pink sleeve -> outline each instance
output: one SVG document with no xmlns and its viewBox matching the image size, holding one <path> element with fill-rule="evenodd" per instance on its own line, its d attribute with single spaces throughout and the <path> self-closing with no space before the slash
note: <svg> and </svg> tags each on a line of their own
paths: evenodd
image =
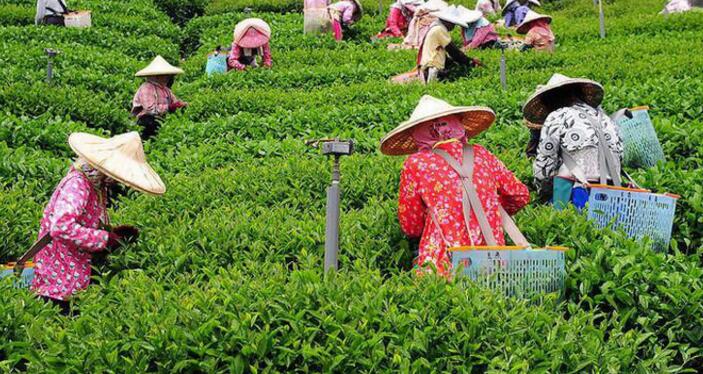
<svg viewBox="0 0 703 374">
<path fill-rule="evenodd" d="M 245 69 L 245 65 L 241 64 L 239 61 L 241 50 L 239 46 L 235 43 L 233 43 L 232 46 L 228 60 L 229 67 L 238 70 L 243 70 Z"/>
<path fill-rule="evenodd" d="M 348 5 L 350 6 L 346 6 L 343 12 L 342 17 L 343 23 L 348 24 L 353 24 L 353 16 L 355 9 L 356 5 Z"/>
<path fill-rule="evenodd" d="M 424 226 L 426 214 L 426 209 L 420 193 L 419 193 L 415 179 L 415 173 L 412 163 L 412 159 L 407 159 L 401 173 L 399 195 L 399 204 L 398 213 L 399 221 L 402 231 L 409 237 L 414 238 L 421 237 L 424 230 Z"/>
<path fill-rule="evenodd" d="M 489 163 L 496 179 L 496 185 L 501 205 L 512 216 L 529 203 L 530 199 L 530 195 L 527 186 L 517 179 L 513 173 L 496 157 L 484 148 L 480 147 L 490 161 Z"/>
<path fill-rule="evenodd" d="M 85 184 L 77 179 L 73 179 L 64 184 L 57 197 L 54 207 L 53 215 L 50 219 L 50 227 L 49 232 L 53 240 L 61 240 L 70 242 L 82 250 L 92 252 L 102 251 L 106 247 L 108 239 L 108 232 L 102 230 L 85 227 L 78 223 L 78 218 L 85 210 L 87 203 L 87 197 L 89 193 L 86 189 Z"/>
<path fill-rule="evenodd" d="M 387 20 L 387 27 L 393 35 L 402 36 L 402 32 L 399 25 L 403 22 L 403 17 L 401 9 L 393 7 L 391 8 L 389 16 Z"/>
<path fill-rule="evenodd" d="M 272 65 L 272 58 L 271 54 L 270 45 L 271 44 L 267 43 L 262 47 L 263 51 L 263 62 L 264 66 L 269 67 L 273 66 Z"/>
</svg>

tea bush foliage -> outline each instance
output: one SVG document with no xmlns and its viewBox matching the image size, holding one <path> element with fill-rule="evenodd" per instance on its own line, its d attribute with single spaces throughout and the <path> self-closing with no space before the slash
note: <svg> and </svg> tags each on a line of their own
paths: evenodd
<svg viewBox="0 0 703 374">
<path fill-rule="evenodd" d="M 132 75 L 159 53 L 186 70 L 173 89 L 190 107 L 167 118 L 158 136 L 144 145 L 150 161 L 169 186 L 166 195 L 158 199 L 127 191 L 112 201 L 112 221 L 142 227 L 141 240 L 112 256 L 108 264 L 97 267 L 93 285 L 73 300 L 81 315 L 66 318 L 5 278 L 0 283 L 0 372 L 310 372 L 697 372 L 703 365 L 703 250 L 703 177 L 700 172 L 703 100 L 703 13 L 658 16 L 663 0 L 619 0 L 605 3 L 608 38 L 599 40 L 597 10 L 589 0 L 549 1 L 543 10 L 553 16 L 558 46 L 555 55 L 507 53 L 509 91 L 499 89 L 499 51 L 471 52 L 487 65 L 454 82 L 428 86 L 392 86 L 387 79 L 414 66 L 415 51 L 386 51 L 386 43 L 368 39 L 383 27 L 385 17 L 376 15 L 377 1 L 364 1 L 368 13 L 345 42 L 335 43 L 330 36 L 302 35 L 302 1 L 256 0 L 171 1 L 151 0 L 75 0 L 72 8 L 93 10 L 93 28 L 82 30 L 33 26 L 33 0 L 0 0 L 0 234 L 0 261 L 16 259 L 35 239 L 42 210 L 74 156 L 65 141 L 71 132 L 82 131 L 105 136 L 138 129 L 128 114 L 132 96 L 140 82 Z M 680 194 L 671 249 L 659 254 L 615 231 L 594 229 L 579 212 L 532 204 L 515 217 L 532 243 L 568 246 L 565 295 L 532 300 L 508 299 L 464 281 L 415 276 L 411 268 L 417 243 L 402 236 L 395 214 L 401 159 L 384 156 L 377 150 L 381 136 L 407 118 L 422 95 L 431 94 L 457 104 L 492 106 L 498 116 L 495 126 L 475 140 L 494 152 L 522 181 L 531 182 L 531 163 L 522 154 L 528 137 L 519 108 L 529 94 L 555 72 L 599 80 L 606 88 L 604 107 L 609 113 L 623 107 L 648 105 L 667 159 L 650 170 L 629 170 L 644 187 Z M 210 77 L 204 75 L 205 56 L 217 45 L 230 46 L 233 25 L 251 15 L 267 20 L 272 26 L 274 67 Z M 303 144 L 304 140 L 336 136 L 356 139 L 358 154 L 342 160 L 341 272 L 326 275 L 321 272 L 324 243 L 325 189 L 330 179 L 330 162 Z M 59 49 L 52 83 L 44 82 L 48 47 Z"/>
</svg>

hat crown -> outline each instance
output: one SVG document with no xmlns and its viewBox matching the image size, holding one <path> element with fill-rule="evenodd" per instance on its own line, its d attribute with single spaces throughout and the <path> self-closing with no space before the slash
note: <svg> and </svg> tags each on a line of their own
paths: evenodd
<svg viewBox="0 0 703 374">
<path fill-rule="evenodd" d="M 483 15 L 484 14 L 480 11 L 476 10 L 472 10 L 460 5 L 456 8 L 458 9 L 460 13 L 460 17 L 464 22 L 468 24 L 473 23 L 479 20 Z"/>
<path fill-rule="evenodd" d="M 108 139 L 108 143 L 118 152 L 124 156 L 139 162 L 147 162 L 140 135 L 136 132 L 130 132 L 124 134 L 118 135 Z"/>
<path fill-rule="evenodd" d="M 423 118 L 429 117 L 437 113 L 453 109 L 454 107 L 449 104 L 445 101 L 436 98 L 429 95 L 424 95 L 420 100 L 418 104 L 411 115 L 410 121 L 417 120 Z"/>
<path fill-rule="evenodd" d="M 140 76 L 143 77 L 147 76 L 166 75 L 173 75 L 182 74 L 183 70 L 172 65 L 161 56 L 157 55 L 145 68 L 136 73 L 136 76 Z"/>
<path fill-rule="evenodd" d="M 556 73 L 549 79 L 547 85 L 551 86 L 552 85 L 559 84 L 572 79 L 572 78 L 569 77 L 562 74 Z"/>
</svg>

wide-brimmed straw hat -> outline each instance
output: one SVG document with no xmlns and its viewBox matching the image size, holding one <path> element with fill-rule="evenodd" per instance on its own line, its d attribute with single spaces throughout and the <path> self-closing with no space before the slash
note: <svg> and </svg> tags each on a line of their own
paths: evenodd
<svg viewBox="0 0 703 374">
<path fill-rule="evenodd" d="M 518 0 L 508 0 L 504 6 L 502 10 L 502 14 L 504 15 L 509 5 L 517 1 Z M 541 4 L 539 0 L 528 0 L 528 3 L 530 3 L 536 6 L 541 6 Z"/>
<path fill-rule="evenodd" d="M 166 192 L 166 187 L 158 175 L 146 161 L 141 139 L 137 132 L 130 132 L 107 139 L 86 133 L 75 133 L 71 134 L 68 141 L 71 148 L 76 154 L 94 168 L 113 179 L 127 186 L 148 194 L 161 195 Z"/>
<path fill-rule="evenodd" d="M 168 63 L 161 55 L 155 57 L 153 61 L 146 67 L 135 74 L 135 76 L 140 77 L 156 76 L 165 75 L 176 75 L 184 73 L 183 70 Z"/>
<path fill-rule="evenodd" d="M 257 18 L 249 18 L 238 23 L 235 27 L 233 37 L 236 44 L 244 48 L 258 48 L 263 46 L 270 41 L 271 33 L 271 28 L 264 20 Z"/>
<path fill-rule="evenodd" d="M 589 79 L 577 78 L 572 78 L 557 73 L 552 76 L 546 85 L 538 86 L 537 90 L 528 98 L 523 108 L 523 117 L 530 122 L 541 125 L 549 114 L 549 105 L 543 101 L 545 93 L 562 88 L 568 88 L 574 90 L 581 100 L 591 106 L 596 107 L 600 105 L 604 96 L 604 88 L 598 83 Z"/>
<path fill-rule="evenodd" d="M 459 11 L 461 16 L 461 20 L 467 25 L 469 25 L 479 20 L 483 17 L 483 13 L 480 11 L 468 9 L 460 5 L 457 7 Z"/>
<path fill-rule="evenodd" d="M 552 17 L 548 15 L 543 15 L 533 11 L 529 10 L 526 15 L 522 23 L 517 27 L 516 31 L 521 34 L 526 34 L 529 30 L 530 23 L 534 21 L 543 20 L 548 21 L 546 22 L 551 23 Z"/>
<path fill-rule="evenodd" d="M 461 11 L 458 7 L 454 5 L 450 5 L 450 6 L 441 9 L 441 10 L 431 13 L 435 16 L 441 20 L 463 27 L 469 27 L 463 20 L 463 15 Z"/>
<path fill-rule="evenodd" d="M 387 155 L 402 155 L 411 154 L 417 152 L 418 148 L 412 135 L 412 130 L 417 126 L 432 120 L 451 115 L 461 115 L 463 124 L 466 131 L 467 138 L 471 138 L 476 136 L 491 126 L 495 119 L 495 114 L 491 108 L 480 106 L 453 106 L 444 101 L 428 95 L 424 95 L 421 99 L 409 119 L 388 133 L 381 141 L 381 152 Z"/>
</svg>

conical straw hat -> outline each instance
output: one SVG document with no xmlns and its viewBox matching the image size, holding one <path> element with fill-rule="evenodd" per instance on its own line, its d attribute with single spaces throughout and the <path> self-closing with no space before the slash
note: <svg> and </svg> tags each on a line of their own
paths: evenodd
<svg viewBox="0 0 703 374">
<path fill-rule="evenodd" d="M 417 126 L 429 121 L 450 115 L 458 114 L 462 114 L 462 121 L 466 131 L 467 138 L 471 138 L 476 136 L 491 126 L 495 119 L 495 114 L 491 108 L 480 106 L 467 106 L 455 107 L 442 100 L 433 97 L 425 94 L 420 100 L 409 120 L 402 123 L 397 127 L 386 135 L 381 141 L 381 152 L 387 155 L 403 155 L 417 152 L 418 149 L 413 137 L 411 130 Z"/>
<path fill-rule="evenodd" d="M 234 33 L 234 42 L 245 48 L 259 48 L 269 42 L 271 35 L 271 28 L 266 22 L 258 18 L 249 18 L 240 22 L 235 26 Z M 247 33 L 251 29 L 255 29 L 256 33 Z"/>
<path fill-rule="evenodd" d="M 143 77 L 165 75 L 176 75 L 184 73 L 183 70 L 168 63 L 161 55 L 155 57 L 153 61 L 146 67 L 135 74 L 135 76 L 139 77 Z"/>
<path fill-rule="evenodd" d="M 461 15 L 461 20 L 467 25 L 471 24 L 477 21 L 483 17 L 483 13 L 480 11 L 475 10 L 471 10 L 460 5 L 460 6 L 457 7 Z"/>
<path fill-rule="evenodd" d="M 464 16 L 459 8 L 453 5 L 451 5 L 438 11 L 432 14 L 441 20 L 466 28 L 469 26 L 464 22 Z"/>
<path fill-rule="evenodd" d="M 574 90 L 583 101 L 592 106 L 596 107 L 600 105 L 604 96 L 604 88 L 598 83 L 591 80 L 579 78 L 572 78 L 557 73 L 552 76 L 547 84 L 543 86 L 538 86 L 537 90 L 527 99 L 526 103 L 523 107 L 523 115 L 526 120 L 535 124 L 543 124 L 549 114 L 548 110 L 549 106 L 543 100 L 544 94 L 550 91 L 561 88 L 568 87 Z"/>
<path fill-rule="evenodd" d="M 529 31 L 529 27 L 531 22 L 539 20 L 545 20 L 550 24 L 552 20 L 552 17 L 547 15 L 543 15 L 533 11 L 529 10 L 525 18 L 521 24 L 517 27 L 516 31 L 521 34 L 525 34 Z"/>
<path fill-rule="evenodd" d="M 69 138 L 69 145 L 76 154 L 97 170 L 127 186 L 148 194 L 161 195 L 166 192 L 166 187 L 158 175 L 147 163 L 140 136 L 137 132 L 130 132 L 107 139 L 86 133 L 72 133 Z"/>
</svg>

